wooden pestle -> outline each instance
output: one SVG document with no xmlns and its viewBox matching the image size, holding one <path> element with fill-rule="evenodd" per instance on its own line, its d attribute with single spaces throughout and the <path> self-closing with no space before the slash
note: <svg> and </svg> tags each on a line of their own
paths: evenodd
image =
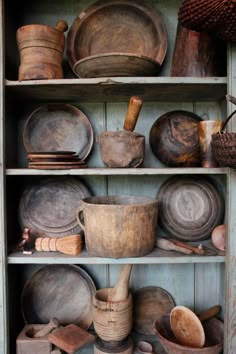
<svg viewBox="0 0 236 354">
<path fill-rule="evenodd" d="M 52 318 L 48 324 L 42 329 L 34 334 L 33 338 L 39 338 L 47 335 L 54 329 L 60 326 L 60 321 L 55 317 L 53 318 Z"/>
<path fill-rule="evenodd" d="M 123 128 L 127 131 L 133 131 L 135 128 L 143 102 L 140 97 L 132 96 L 130 99 L 127 112 L 126 115 Z"/>
<path fill-rule="evenodd" d="M 132 265 L 130 264 L 127 264 L 123 265 L 120 273 L 119 278 L 114 288 L 111 288 L 108 293 L 108 297 L 107 301 L 112 302 L 117 302 L 122 301 L 128 298 L 129 290 L 129 280 L 132 268 Z"/>
<path fill-rule="evenodd" d="M 220 305 L 216 305 L 212 307 L 198 315 L 198 317 L 201 322 L 203 322 L 211 318 L 216 316 L 221 310 L 221 306 Z"/>
<path fill-rule="evenodd" d="M 193 251 L 177 245 L 170 240 L 163 238 L 157 238 L 156 246 L 161 249 L 166 250 L 175 251 L 188 255 L 193 254 Z"/>
<path fill-rule="evenodd" d="M 68 27 L 68 25 L 66 21 L 64 20 L 58 20 L 56 24 L 56 27 L 55 28 L 61 32 L 62 32 L 62 33 L 67 31 Z"/>
</svg>

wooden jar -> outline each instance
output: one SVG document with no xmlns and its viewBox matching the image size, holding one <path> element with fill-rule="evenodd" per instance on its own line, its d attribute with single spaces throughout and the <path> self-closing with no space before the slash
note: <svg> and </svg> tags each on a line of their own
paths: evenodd
<svg viewBox="0 0 236 354">
<path fill-rule="evenodd" d="M 20 56 L 20 64 L 18 76 L 19 81 L 27 80 L 50 79 L 62 79 L 63 75 L 62 62 L 65 43 L 65 37 L 63 33 L 67 30 L 68 26 L 64 20 L 57 21 L 56 28 L 45 25 L 32 24 L 20 27 L 17 31 L 17 43 Z"/>
<path fill-rule="evenodd" d="M 125 196 L 101 196 L 97 197 L 89 197 L 82 200 L 80 206 L 77 211 L 77 215 L 78 223 L 84 231 L 86 246 L 89 254 L 98 257 L 110 257 L 114 258 L 131 257 L 140 257 L 149 253 L 153 250 L 156 240 L 157 219 L 158 211 L 158 203 L 157 199 L 145 197 Z"/>
<path fill-rule="evenodd" d="M 132 325 L 133 321 L 132 316 L 133 303 L 131 294 L 129 294 L 128 298 L 122 301 L 118 302 L 113 302 L 107 301 L 110 288 L 105 288 L 97 291 L 93 297 L 93 321 L 95 330 L 97 334 L 102 340 L 107 341 L 121 341 L 127 337 L 130 333 L 132 329 Z"/>
</svg>

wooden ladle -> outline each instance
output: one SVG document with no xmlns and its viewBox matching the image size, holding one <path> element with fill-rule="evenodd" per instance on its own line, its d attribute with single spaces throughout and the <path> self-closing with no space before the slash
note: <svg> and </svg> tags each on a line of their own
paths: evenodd
<svg viewBox="0 0 236 354">
<path fill-rule="evenodd" d="M 204 329 L 202 325 L 202 322 L 217 315 L 221 311 L 221 307 L 218 305 L 209 309 L 198 316 L 188 308 L 184 306 L 177 306 L 172 309 L 170 316 L 170 322 L 171 328 L 179 344 L 190 347 L 197 348 L 202 348 L 205 343 L 205 334 Z"/>
<path fill-rule="evenodd" d="M 119 302 L 124 300 L 128 298 L 129 290 L 129 280 L 132 268 L 132 264 L 127 264 L 123 265 L 117 282 L 114 288 L 109 289 L 107 301 L 110 302 Z"/>
</svg>

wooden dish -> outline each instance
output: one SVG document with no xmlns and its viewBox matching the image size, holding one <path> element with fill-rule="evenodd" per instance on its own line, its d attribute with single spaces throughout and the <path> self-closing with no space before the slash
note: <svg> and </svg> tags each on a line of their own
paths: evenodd
<svg viewBox="0 0 236 354">
<path fill-rule="evenodd" d="M 90 56 L 80 60 L 75 63 L 73 70 L 77 76 L 82 78 L 103 77 L 126 76 L 156 76 L 160 69 L 160 64 L 157 62 L 147 57 L 134 55 L 130 54 L 114 53 L 110 53 L 106 54 L 102 54 Z"/>
<path fill-rule="evenodd" d="M 74 169 L 78 169 L 87 168 L 89 167 L 85 164 L 79 165 L 38 165 L 32 164 L 27 167 L 31 169 L 46 170 L 57 170 Z"/>
<path fill-rule="evenodd" d="M 35 272 L 25 285 L 23 291 L 21 299 L 21 305 L 23 317 L 26 323 L 31 323 L 44 324 L 49 322 L 52 317 L 57 317 L 62 325 L 67 325 L 72 323 L 78 325 L 84 329 L 88 329 L 92 322 L 92 299 L 96 289 L 92 279 L 90 277 L 84 270 L 77 266 L 71 265 L 48 265 Z"/>
<path fill-rule="evenodd" d="M 96 55 L 114 53 L 131 54 L 140 57 L 147 57 L 162 65 L 167 51 L 167 35 L 165 26 L 159 13 L 154 7 L 150 7 L 140 1 L 130 0 L 101 0 L 90 6 L 75 19 L 68 33 L 67 40 L 67 57 L 69 64 L 73 70 L 75 63 L 79 60 Z"/>
<path fill-rule="evenodd" d="M 85 159 L 89 154 L 92 148 L 94 137 L 92 126 L 88 119 L 83 112 L 76 107 L 68 104 L 49 104 L 38 108 L 33 112 L 31 114 L 25 124 L 23 134 L 23 141 L 26 152 L 31 153 L 32 151 L 45 152 L 70 151 L 75 151 L 80 159 Z"/>
<path fill-rule="evenodd" d="M 221 195 L 210 179 L 200 176 L 174 176 L 165 181 L 157 194 L 157 197 L 159 201 L 159 223 L 163 230 L 165 230 L 171 236 L 184 241 L 197 241 L 206 239 L 210 236 L 213 229 L 221 223 L 224 213 L 224 201 Z"/>
<path fill-rule="evenodd" d="M 168 166 L 175 167 L 192 167 L 201 165 L 200 154 L 200 150 L 198 136 L 198 123 L 203 119 L 191 112 L 178 110 L 166 113 L 157 119 L 151 127 L 149 139 L 151 148 L 153 152 L 159 160 Z"/>
<path fill-rule="evenodd" d="M 80 204 L 80 200 L 91 194 L 83 183 L 77 179 L 72 177 L 63 177 L 57 176 L 57 178 L 49 178 L 27 186 L 21 197 L 19 205 L 19 220 L 22 230 L 27 226 L 31 229 L 32 236 L 41 237 L 47 236 L 60 237 L 80 233 L 81 230 L 76 219 L 76 210 Z M 45 167 L 36 165 L 38 169 Z M 47 166 L 47 169 L 53 167 Z"/>
<path fill-rule="evenodd" d="M 153 286 L 149 286 L 140 289 L 135 292 L 133 296 L 134 306 L 134 329 L 138 332 L 147 335 L 153 335 L 153 326 L 154 320 L 159 320 L 164 313 L 168 313 L 175 307 L 175 303 L 171 295 L 165 290 L 159 287 Z"/>
</svg>

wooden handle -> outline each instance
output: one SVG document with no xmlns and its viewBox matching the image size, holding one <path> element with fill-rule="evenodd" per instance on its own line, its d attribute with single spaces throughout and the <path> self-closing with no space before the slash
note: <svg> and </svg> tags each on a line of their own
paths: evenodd
<svg viewBox="0 0 236 354">
<path fill-rule="evenodd" d="M 45 336 L 50 333 L 53 329 L 59 327 L 60 325 L 60 321 L 55 317 L 56 318 L 52 318 L 48 324 L 41 330 L 35 333 L 33 337 L 35 338 L 39 338 Z"/>
<path fill-rule="evenodd" d="M 158 248 L 165 250 L 176 251 L 184 254 L 189 255 L 193 253 L 194 252 L 190 250 L 179 246 L 174 244 L 172 241 L 162 238 L 157 238 L 157 240 L 156 244 Z"/>
<path fill-rule="evenodd" d="M 214 306 L 200 314 L 198 317 L 201 322 L 205 321 L 215 316 L 221 311 L 221 306 L 219 305 L 215 305 L 217 306 Z"/>
<path fill-rule="evenodd" d="M 43 252 L 57 251 L 56 242 L 57 242 L 57 238 L 43 237 L 45 238 L 37 238 L 35 241 L 35 247 L 36 251 L 40 252 L 45 251 Z"/>
<path fill-rule="evenodd" d="M 129 280 L 132 268 L 132 265 L 130 264 L 127 264 L 123 265 L 120 273 L 119 278 L 115 286 L 112 290 L 108 295 L 108 301 L 117 302 L 122 301 L 128 298 L 129 288 Z"/>
<path fill-rule="evenodd" d="M 58 20 L 60 21 L 57 21 L 56 25 L 56 29 L 63 33 L 67 31 L 68 30 L 68 26 L 67 22 L 63 20 Z"/>
<path fill-rule="evenodd" d="M 187 249 L 191 250 L 195 253 L 197 254 L 204 255 L 206 253 L 204 249 L 200 249 L 197 247 L 191 246 L 184 243 L 178 240 L 171 239 L 171 241 L 177 245 Z"/>
<path fill-rule="evenodd" d="M 129 102 L 127 113 L 125 119 L 123 129 L 129 131 L 133 131 L 135 128 L 138 118 L 140 111 L 142 107 L 143 102 L 140 97 L 132 96 Z"/>
</svg>

